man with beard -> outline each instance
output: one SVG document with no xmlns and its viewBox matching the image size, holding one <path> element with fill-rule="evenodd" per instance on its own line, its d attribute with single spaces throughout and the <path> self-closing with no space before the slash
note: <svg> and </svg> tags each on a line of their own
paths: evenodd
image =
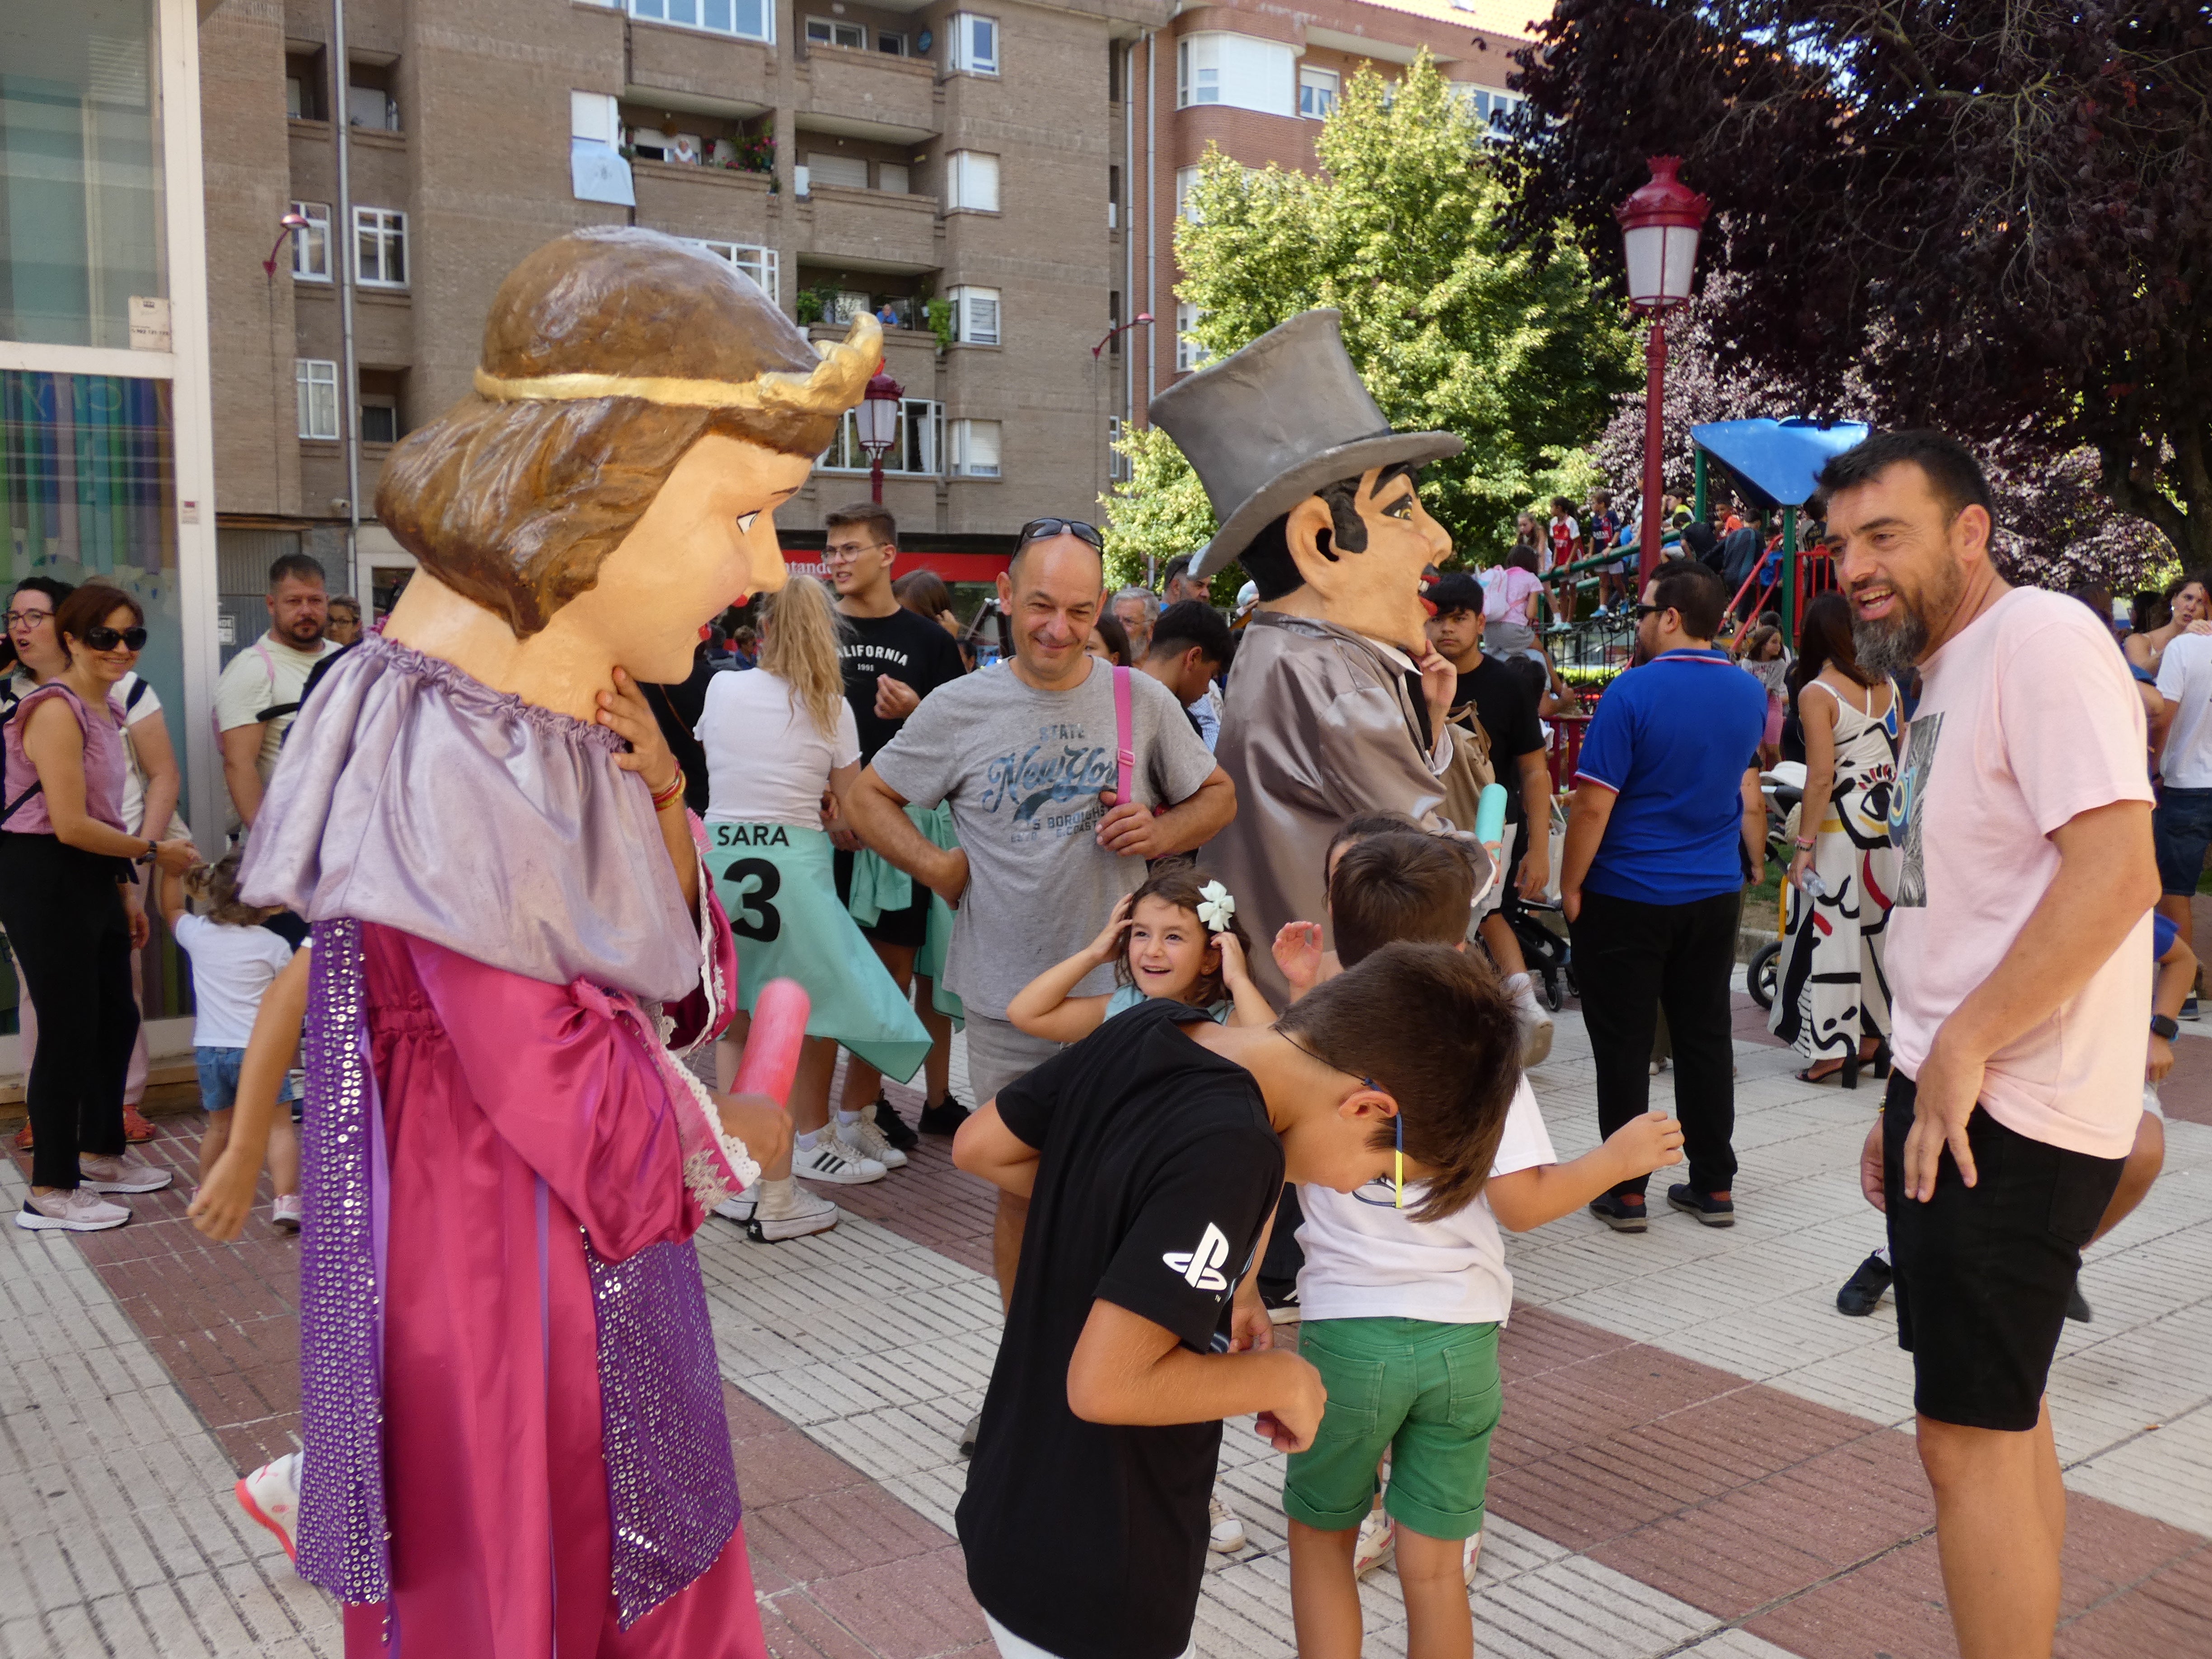
<svg viewBox="0 0 2212 1659">
<path fill-rule="evenodd" d="M 2063 595 L 2009 586 L 1991 564 L 1991 495 L 1974 458 L 1939 433 L 1881 434 L 1830 461 L 1819 477 L 1860 664 L 1875 674 L 1919 665 L 1923 683 L 1889 817 L 1904 862 L 1889 926 L 1897 1071 L 1862 1155 L 1862 1187 L 1887 1217 L 1900 1345 L 1914 1354 L 1917 1448 L 1933 1490 L 1947 1597 L 1963 1659 L 2031 1659 L 2051 1653 L 2059 1604 L 2065 1498 L 2044 1387 L 2081 1257 L 2117 1185 L 2138 1125 L 2152 975 L 2151 908 L 2160 890 L 2153 851 L 2142 703 L 2096 617 Z"/>
<path fill-rule="evenodd" d="M 228 663 L 216 684 L 214 710 L 220 738 L 223 775 L 239 823 L 249 829 L 258 817 L 266 784 L 276 766 L 283 738 L 301 705 L 308 677 L 321 659 L 338 649 L 325 638 L 329 612 L 325 574 L 320 562 L 308 555 L 291 552 L 271 564 L 266 603 L 271 622 L 269 629 Z"/>
</svg>

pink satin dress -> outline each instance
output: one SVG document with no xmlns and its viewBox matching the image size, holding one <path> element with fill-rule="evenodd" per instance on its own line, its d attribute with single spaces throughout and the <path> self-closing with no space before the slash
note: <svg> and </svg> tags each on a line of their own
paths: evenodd
<svg viewBox="0 0 2212 1659">
<path fill-rule="evenodd" d="M 766 1659 L 742 1529 L 706 1573 L 623 1632 L 611 1586 L 611 1540 L 593 1297 L 582 1241 L 609 1261 L 696 1232 L 703 1216 L 684 1184 L 673 1110 L 643 1044 L 587 992 L 501 970 L 389 927 L 362 927 L 371 1054 L 383 1097 L 390 1172 L 384 1423 L 392 1601 L 345 1609 L 347 1659 Z"/>
</svg>

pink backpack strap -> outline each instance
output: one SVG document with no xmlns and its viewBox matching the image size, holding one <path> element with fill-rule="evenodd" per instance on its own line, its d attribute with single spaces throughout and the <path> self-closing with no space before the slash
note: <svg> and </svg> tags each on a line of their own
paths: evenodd
<svg viewBox="0 0 2212 1659">
<path fill-rule="evenodd" d="M 1132 697 L 1130 679 L 1131 669 L 1117 665 L 1112 669 L 1117 755 L 1116 804 L 1126 804 L 1133 799 L 1133 769 L 1134 765 Z"/>
</svg>

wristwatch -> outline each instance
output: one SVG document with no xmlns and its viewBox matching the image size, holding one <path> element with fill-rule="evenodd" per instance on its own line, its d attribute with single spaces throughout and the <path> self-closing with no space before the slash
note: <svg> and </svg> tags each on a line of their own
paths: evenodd
<svg viewBox="0 0 2212 1659">
<path fill-rule="evenodd" d="M 2179 1024 L 2174 1018 L 2160 1013 L 2153 1013 L 2149 1022 L 2150 1030 L 2154 1035 L 2172 1042 L 2179 1034 Z"/>
</svg>

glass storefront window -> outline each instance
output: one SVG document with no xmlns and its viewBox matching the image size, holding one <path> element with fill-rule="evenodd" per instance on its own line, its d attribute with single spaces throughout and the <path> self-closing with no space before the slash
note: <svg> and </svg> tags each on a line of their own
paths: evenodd
<svg viewBox="0 0 2212 1659">
<path fill-rule="evenodd" d="M 130 300 L 167 296 L 153 0 L 68 0 L 67 3 L 0 4 L 0 339 L 119 349 L 130 346 Z"/>
</svg>

